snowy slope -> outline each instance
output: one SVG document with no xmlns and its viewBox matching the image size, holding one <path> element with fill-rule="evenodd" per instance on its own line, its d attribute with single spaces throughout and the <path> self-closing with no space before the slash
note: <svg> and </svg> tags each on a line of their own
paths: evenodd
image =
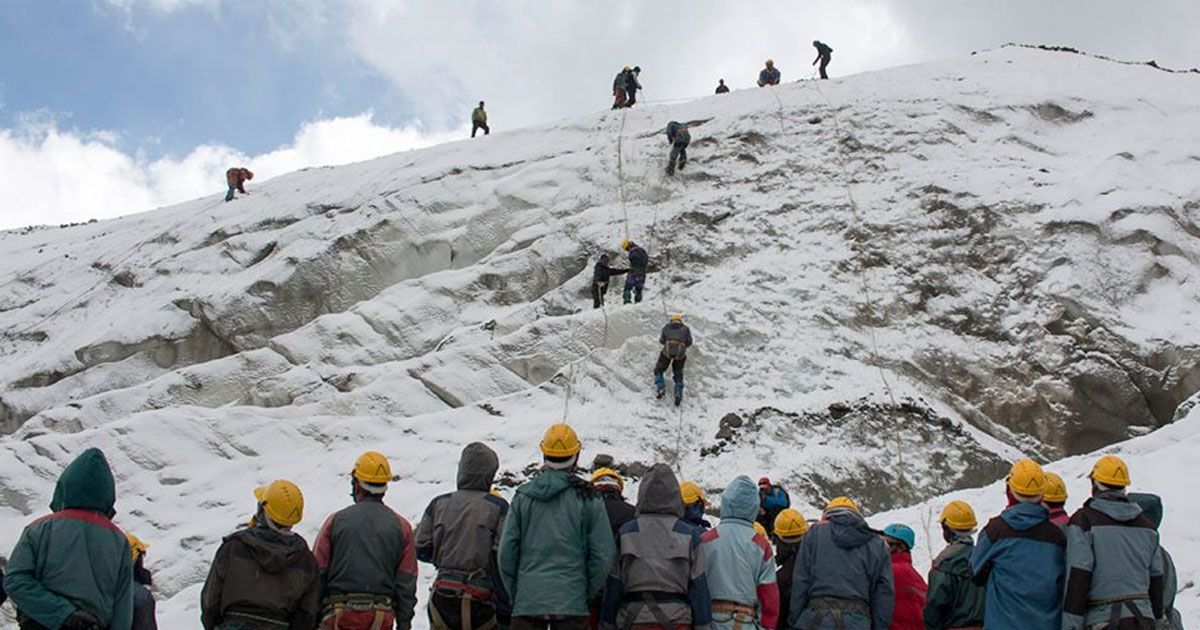
<svg viewBox="0 0 1200 630">
<path fill-rule="evenodd" d="M 429 498 L 449 489 L 459 448 L 475 438 L 493 444 L 511 481 L 521 480 L 545 425 L 564 416 L 581 430 L 588 456 L 605 451 L 628 467 L 666 459 L 713 491 L 738 472 L 776 476 L 811 506 L 848 489 L 875 512 L 995 480 L 1019 452 L 1045 456 L 1083 452 L 1163 426 L 1200 386 L 1200 332 L 1178 323 L 1196 319 L 1200 186 L 1193 175 L 1200 129 L 1198 78 L 1067 54 L 1011 48 L 963 59 L 622 112 L 608 112 L 337 168 L 306 170 L 259 184 L 233 204 L 218 197 L 90 225 L 0 233 L 0 422 L 11 435 L 0 441 L 0 549 L 10 548 L 21 526 L 46 505 L 55 475 L 84 445 L 101 445 L 115 465 L 121 497 L 118 522 L 148 540 L 169 628 L 194 628 L 196 591 L 219 538 L 249 514 L 251 487 L 281 476 L 298 481 L 309 499 L 302 532 L 311 536 L 325 514 L 347 503 L 344 472 L 366 446 L 387 453 L 401 477 L 388 502 L 415 521 Z M 627 235 L 647 246 L 656 261 L 645 304 L 592 311 L 587 293 L 591 263 Z M 698 339 L 688 363 L 688 398 L 681 412 L 655 404 L 648 390 L 658 331 L 668 311 L 682 311 Z M 678 180 L 661 176 L 667 148 L 660 130 L 668 120 L 693 121 L 692 163 Z"/>
</svg>

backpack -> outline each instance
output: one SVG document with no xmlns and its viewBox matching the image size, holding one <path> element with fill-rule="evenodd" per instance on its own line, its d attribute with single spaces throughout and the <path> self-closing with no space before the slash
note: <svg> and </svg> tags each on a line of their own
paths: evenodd
<svg viewBox="0 0 1200 630">
<path fill-rule="evenodd" d="M 663 351 L 664 356 L 673 359 L 682 358 L 686 352 L 686 345 L 684 341 L 679 339 L 667 339 L 666 343 L 664 344 Z"/>
</svg>

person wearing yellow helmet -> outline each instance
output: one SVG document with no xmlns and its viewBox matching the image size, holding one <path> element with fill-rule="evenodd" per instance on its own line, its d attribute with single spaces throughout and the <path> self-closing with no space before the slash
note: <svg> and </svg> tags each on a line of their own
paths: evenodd
<svg viewBox="0 0 1200 630">
<path fill-rule="evenodd" d="M 1062 595 L 1065 579 L 1064 563 L 1066 536 L 1060 528 L 1049 521 L 1049 511 L 1041 503 L 1046 487 L 1046 479 L 1042 467 L 1028 458 L 1013 463 L 1005 483 L 1010 506 L 988 522 L 979 536 L 971 557 L 971 570 L 976 583 L 985 586 L 986 597 L 984 626 L 990 628 L 1057 628 L 1062 614 Z"/>
<path fill-rule="evenodd" d="M 207 629 L 266 625 L 296 628 L 315 628 L 319 620 L 321 585 L 317 563 L 304 538 L 291 530 L 303 517 L 304 499 L 299 487 L 289 480 L 276 480 L 263 489 L 254 527 L 242 529 L 226 536 L 216 553 L 200 595 L 201 623 Z"/>
<path fill-rule="evenodd" d="M 516 490 L 505 521 L 498 551 L 498 566 L 506 591 L 513 596 L 513 628 L 572 628 L 586 626 L 589 613 L 589 602 L 598 595 L 612 566 L 614 542 L 604 505 L 592 485 L 575 474 L 582 445 L 575 431 L 567 424 L 560 422 L 547 430 L 540 444 L 543 460 L 543 469 Z"/>
<path fill-rule="evenodd" d="M 781 626 L 785 624 L 790 615 L 790 603 L 792 588 L 792 580 L 799 548 L 804 535 L 808 529 L 808 523 L 800 512 L 789 507 L 780 511 L 775 518 L 773 527 L 775 546 L 776 576 L 780 597 L 780 616 Z"/>
<path fill-rule="evenodd" d="M 1152 619 L 1156 628 L 1166 615 L 1165 577 L 1166 569 L 1155 524 L 1126 493 L 1131 477 L 1126 462 L 1114 455 L 1105 455 L 1096 461 L 1091 473 L 1092 497 L 1071 516 L 1067 532 L 1068 542 L 1066 558 L 1069 575 L 1063 606 L 1062 629 L 1148 627 Z"/>
<path fill-rule="evenodd" d="M 1065 503 L 1068 498 L 1067 490 L 1063 479 L 1056 473 L 1046 471 L 1046 488 L 1043 494 L 1043 504 L 1048 508 L 1050 515 L 1050 521 L 1059 527 L 1066 528 L 1069 520 L 1069 516 L 1065 509 Z"/>
<path fill-rule="evenodd" d="M 590 480 L 603 500 L 611 529 L 615 538 L 623 525 L 636 517 L 636 508 L 625 500 L 623 496 L 624 481 L 619 473 L 612 468 L 604 467 L 593 472 Z"/>
<path fill-rule="evenodd" d="M 324 521 L 314 545 L 314 552 L 323 580 L 322 605 L 324 627 L 363 628 L 400 626 L 411 627 L 416 605 L 417 558 L 412 527 L 406 519 L 383 503 L 383 498 L 393 477 L 391 466 L 385 455 L 369 450 L 358 457 L 348 477 L 352 492 L 353 504 L 331 515 Z"/>
<path fill-rule="evenodd" d="M 621 242 L 621 249 L 626 252 L 629 264 L 622 294 L 623 304 L 638 303 L 642 301 L 650 259 L 647 250 L 626 238 Z"/>
<path fill-rule="evenodd" d="M 126 536 L 130 549 L 133 562 L 133 621 L 130 630 L 157 630 L 156 613 L 156 603 L 150 588 L 152 581 L 152 574 L 145 567 L 145 556 L 149 546 L 132 533 L 126 532 Z"/>
<path fill-rule="evenodd" d="M 459 460 L 455 491 L 437 496 L 426 507 L 416 533 L 416 552 L 419 560 L 433 565 L 437 571 L 430 594 L 428 612 L 431 629 L 463 629 L 482 628 L 500 624 L 506 626 L 511 605 L 494 569 L 495 550 L 499 542 L 509 504 L 497 491 L 490 491 L 500 465 L 498 456 L 493 449 L 479 441 L 464 446 Z"/>
<path fill-rule="evenodd" d="M 693 338 L 689 328 L 683 321 L 682 314 L 675 313 L 670 316 L 669 320 L 660 333 L 660 343 L 662 347 L 657 359 L 654 370 L 654 381 L 656 389 L 656 397 L 660 399 L 665 395 L 666 387 L 664 372 L 670 367 L 674 384 L 674 403 L 676 407 L 681 405 L 684 388 L 684 368 L 686 361 L 686 353 L 693 343 Z"/>
<path fill-rule="evenodd" d="M 983 627 L 985 593 L 970 577 L 970 558 L 974 548 L 973 533 L 977 526 L 977 519 L 971 506 L 964 501 L 954 500 L 946 504 L 941 513 L 940 521 L 943 537 L 947 545 L 934 559 L 928 577 L 928 594 L 923 613 L 925 627 L 931 630 L 946 630 L 952 628 Z"/>
<path fill-rule="evenodd" d="M 684 520 L 689 523 L 699 528 L 702 532 L 711 528 L 712 524 L 705 518 L 708 500 L 702 488 L 696 483 L 689 481 L 685 481 L 680 484 L 681 495 L 684 506 Z"/>
<path fill-rule="evenodd" d="M 792 583 L 788 627 L 803 628 L 829 627 L 860 628 L 891 628 L 896 597 L 889 551 L 882 538 L 868 526 L 857 503 L 843 495 L 828 502 L 819 522 L 809 527 L 801 542 Z"/>
</svg>

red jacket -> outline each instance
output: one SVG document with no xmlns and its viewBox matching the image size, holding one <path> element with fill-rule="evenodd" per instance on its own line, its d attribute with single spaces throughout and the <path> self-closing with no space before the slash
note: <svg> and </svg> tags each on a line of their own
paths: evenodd
<svg viewBox="0 0 1200 630">
<path fill-rule="evenodd" d="M 1050 522 L 1062 528 L 1066 528 L 1070 520 L 1070 516 L 1062 506 L 1055 507 L 1047 506 L 1049 510 L 1049 518 Z"/>
<path fill-rule="evenodd" d="M 896 596 L 891 630 L 924 630 L 923 612 L 926 602 L 928 588 L 925 581 L 912 565 L 910 552 L 898 552 L 891 555 Z"/>
<path fill-rule="evenodd" d="M 243 186 L 244 182 L 253 178 L 253 173 L 245 168 L 235 168 L 227 169 L 227 183 L 230 188 L 234 188 L 244 193 Z"/>
</svg>

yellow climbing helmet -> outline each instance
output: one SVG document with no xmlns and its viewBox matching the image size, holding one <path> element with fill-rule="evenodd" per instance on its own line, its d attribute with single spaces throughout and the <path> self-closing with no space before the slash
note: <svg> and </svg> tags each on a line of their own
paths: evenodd
<svg viewBox="0 0 1200 630">
<path fill-rule="evenodd" d="M 624 489 L 624 480 L 618 472 L 610 468 L 600 468 L 592 473 L 590 480 L 593 485 L 605 485 L 600 480 L 607 479 L 615 480 L 616 484 L 622 492 Z"/>
<path fill-rule="evenodd" d="M 680 323 L 684 320 L 682 314 L 678 313 L 674 313 L 669 316 L 669 321 L 675 323 Z"/>
<path fill-rule="evenodd" d="M 786 539 L 797 538 L 804 535 L 808 529 L 808 524 L 800 512 L 792 508 L 788 508 L 781 511 L 775 519 L 773 527 L 777 536 Z"/>
<path fill-rule="evenodd" d="M 1105 455 L 1098 460 L 1094 466 L 1091 475 L 1091 479 L 1107 486 L 1124 488 L 1130 485 L 1130 477 L 1127 465 L 1122 459 L 1114 455 Z"/>
<path fill-rule="evenodd" d="M 1046 476 L 1041 466 L 1032 460 L 1026 458 L 1015 462 L 1012 466 L 1007 481 L 1008 488 L 1015 494 L 1027 497 L 1035 497 L 1043 494 L 1046 488 Z"/>
<path fill-rule="evenodd" d="M 1044 501 L 1050 503 L 1065 503 L 1068 498 L 1068 493 L 1063 479 L 1057 474 L 1052 472 L 1046 471 L 1046 487 L 1042 497 Z"/>
<path fill-rule="evenodd" d="M 945 505 L 941 514 L 940 522 L 944 524 L 951 529 L 962 531 L 969 531 L 974 529 L 977 525 L 977 519 L 973 509 L 967 502 L 960 500 L 953 500 Z"/>
<path fill-rule="evenodd" d="M 850 498 L 843 496 L 839 496 L 830 501 L 826 506 L 824 510 L 826 512 L 836 509 L 849 509 L 857 513 L 861 512 L 859 506 Z"/>
<path fill-rule="evenodd" d="M 620 246 L 620 250 L 626 251 L 634 244 L 630 239 L 626 238 L 621 241 Z"/>
<path fill-rule="evenodd" d="M 262 501 L 263 509 L 267 517 L 276 524 L 287 527 L 294 526 L 302 520 L 304 503 L 303 496 L 298 486 L 289 480 L 277 480 L 265 487 Z"/>
<path fill-rule="evenodd" d="M 369 484 L 386 484 L 392 480 L 392 473 L 389 462 L 385 456 L 375 451 L 368 451 L 359 456 L 352 473 L 353 477 L 359 481 Z"/>
<path fill-rule="evenodd" d="M 763 536 L 765 538 L 769 536 L 764 526 L 757 522 L 756 520 L 753 524 L 753 528 L 756 533 Z"/>
<path fill-rule="evenodd" d="M 680 489 L 682 500 L 684 505 L 691 505 L 697 502 L 701 502 L 707 506 L 708 502 L 706 495 L 699 485 L 690 481 L 685 481 L 680 484 Z"/>
<path fill-rule="evenodd" d="M 143 542 L 136 536 L 131 533 L 126 532 L 125 535 L 129 545 L 131 553 L 131 558 L 135 563 L 139 556 L 145 553 L 149 546 L 148 544 Z"/>
<path fill-rule="evenodd" d="M 581 451 L 582 446 L 576 433 L 570 425 L 563 423 L 559 423 L 551 426 L 546 432 L 540 444 L 540 450 L 546 457 L 567 458 L 576 455 Z"/>
</svg>

